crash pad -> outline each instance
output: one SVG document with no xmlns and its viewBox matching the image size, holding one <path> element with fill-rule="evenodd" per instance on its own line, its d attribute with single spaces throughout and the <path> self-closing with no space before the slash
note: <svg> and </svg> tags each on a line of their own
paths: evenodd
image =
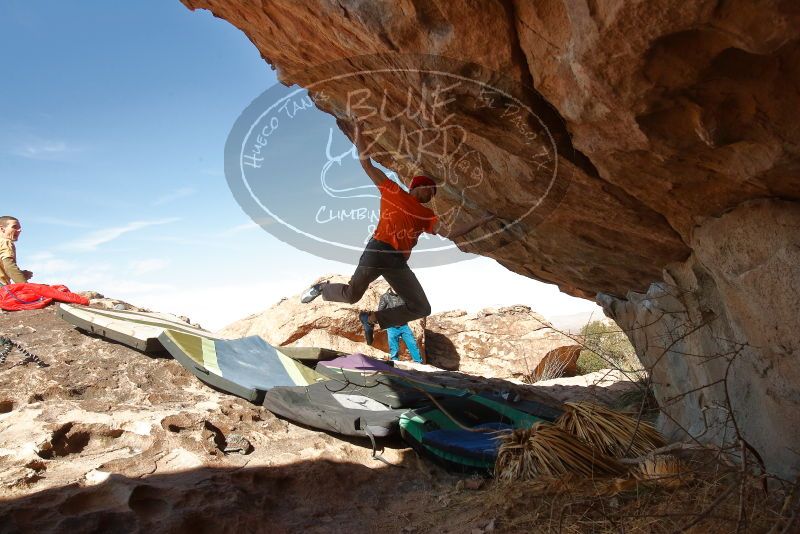
<svg viewBox="0 0 800 534">
<path fill-rule="evenodd" d="M 423 445 L 466 458 L 483 461 L 493 464 L 496 459 L 500 443 L 499 438 L 504 434 L 513 430 L 513 426 L 503 423 L 490 423 L 484 425 L 480 425 L 472 430 L 458 429 L 443 429 L 430 431 L 423 434 L 422 439 Z"/>
<path fill-rule="evenodd" d="M 453 471 L 490 471 L 493 467 L 500 442 L 495 438 L 505 430 L 516 428 L 527 428 L 542 420 L 530 414 L 517 410 L 506 403 L 495 401 L 479 395 L 471 395 L 466 397 L 453 397 L 438 399 L 438 404 L 408 411 L 402 415 L 399 421 L 401 436 L 411 447 Z M 492 431 L 479 436 L 467 429 L 485 429 Z"/>
<path fill-rule="evenodd" d="M 393 407 L 412 407 L 429 402 L 430 397 L 447 396 L 464 396 L 469 394 L 466 390 L 441 386 L 428 380 L 424 373 L 397 369 L 385 362 L 359 353 L 355 353 L 328 361 L 324 361 L 317 364 L 316 369 L 319 373 L 329 378 L 345 383 L 358 385 L 368 390 L 373 389 L 375 393 L 365 393 L 369 395 L 378 395 L 388 391 L 389 396 L 379 400 L 386 402 Z M 390 400 L 393 395 L 395 400 Z"/>
<path fill-rule="evenodd" d="M 334 369 L 341 369 L 361 372 L 362 373 L 387 372 L 398 374 L 402 374 L 405 372 L 395 368 L 387 363 L 360 353 L 352 353 L 354 354 L 344 355 L 335 359 L 320 362 L 319 366 Z"/>
<path fill-rule="evenodd" d="M 163 352 L 164 348 L 157 337 L 166 329 L 197 335 L 210 335 L 207 331 L 193 327 L 175 316 L 170 314 L 124 310 L 112 310 L 75 306 L 68 304 L 59 304 L 55 312 L 60 318 L 85 331 L 148 353 L 156 353 Z"/>
<path fill-rule="evenodd" d="M 363 436 L 384 437 L 397 432 L 399 419 L 405 409 L 393 409 L 338 382 L 332 380 L 320 382 L 304 387 L 275 387 L 266 392 L 262 405 L 270 411 L 291 421 L 318 429 L 350 436 Z"/>
<path fill-rule="evenodd" d="M 479 395 L 495 402 L 506 404 L 515 409 L 535 416 L 546 421 L 553 422 L 559 418 L 563 413 L 563 409 L 536 401 L 522 398 L 518 395 L 487 392 L 480 392 Z"/>
<path fill-rule="evenodd" d="M 392 364 L 358 353 L 326 361 L 321 361 L 316 367 L 317 371 L 329 378 L 375 390 L 374 396 L 386 391 L 378 386 L 383 385 L 392 389 L 397 402 L 392 404 L 393 407 L 414 407 L 420 404 L 430 402 L 430 397 L 465 397 L 474 393 L 465 389 L 450 387 L 435 383 L 423 372 L 397 369 Z M 547 421 L 554 421 L 564 412 L 560 409 L 537 401 L 524 399 L 511 391 L 503 393 L 483 391 L 474 394 L 500 406 L 508 406 Z M 389 399 L 381 399 L 382 403 Z"/>
<path fill-rule="evenodd" d="M 173 358 L 202 381 L 222 391 L 227 392 L 257 403 L 262 402 L 266 391 L 276 386 L 306 386 L 324 378 L 311 368 L 282 354 L 259 336 L 253 336 L 232 340 L 217 339 L 209 336 L 168 329 L 164 329 L 158 337 L 159 341 Z"/>
</svg>

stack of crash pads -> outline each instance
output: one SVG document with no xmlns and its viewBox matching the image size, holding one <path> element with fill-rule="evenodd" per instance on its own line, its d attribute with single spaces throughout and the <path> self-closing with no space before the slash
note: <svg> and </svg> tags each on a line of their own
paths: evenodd
<svg viewBox="0 0 800 534">
<path fill-rule="evenodd" d="M 328 379 L 306 387 L 280 387 L 272 389 L 264 396 L 263 406 L 278 415 L 308 426 L 349 436 L 385 437 L 398 432 L 401 415 L 411 408 L 424 405 L 429 401 L 425 394 L 402 382 L 412 380 L 383 362 L 360 354 L 353 354 L 326 361 L 320 361 L 315 368 L 318 374 Z"/>
<path fill-rule="evenodd" d="M 263 404 L 269 410 L 288 419 L 310 426 L 347 435 L 387 436 L 398 430 L 405 441 L 416 450 L 453 470 L 464 471 L 480 470 L 489 471 L 493 467 L 499 447 L 499 436 L 516 428 L 527 428 L 541 420 L 551 420 L 560 415 L 558 411 L 537 403 L 521 401 L 515 405 L 497 396 L 478 394 L 462 389 L 445 387 L 431 381 L 422 373 L 399 370 L 383 362 L 358 353 L 317 363 L 316 371 L 330 380 L 307 387 L 277 387 L 267 392 Z"/>
<path fill-rule="evenodd" d="M 411 373 L 396 369 L 392 366 L 382 361 L 357 353 L 326 361 L 321 361 L 316 367 L 317 372 L 333 380 L 361 387 L 374 399 L 393 408 L 407 408 L 414 407 L 430 402 L 430 396 L 442 393 L 449 395 L 458 394 L 461 390 L 443 388 Z"/>
<path fill-rule="evenodd" d="M 516 428 L 527 428 L 539 420 L 554 420 L 560 413 L 549 407 L 528 401 L 511 402 L 496 395 L 477 394 L 464 389 L 445 387 L 430 380 L 425 373 L 399 370 L 384 362 L 359 354 L 346 355 L 326 349 L 272 346 L 257 335 L 229 341 L 220 339 L 169 314 L 99 309 L 61 304 L 57 311 L 61 318 L 83 330 L 151 354 L 167 353 L 201 380 L 215 388 L 260 404 L 279 416 L 310 427 L 349 436 L 384 437 L 398 432 L 415 450 L 455 470 L 491 470 L 499 447 L 499 436 Z"/>
<path fill-rule="evenodd" d="M 166 352 L 202 381 L 222 391 L 242 397 L 252 402 L 261 402 L 267 390 L 277 386 L 305 386 L 323 378 L 311 368 L 286 355 L 257 336 L 253 336 L 235 340 L 225 340 L 216 338 L 207 331 L 192 327 L 177 317 L 169 314 L 89 308 L 60 304 L 56 313 L 64 320 L 83 330 L 150 354 L 162 354 Z M 305 351 L 294 350 L 293 354 L 312 358 L 321 356 L 320 350 L 312 349 Z"/>
</svg>

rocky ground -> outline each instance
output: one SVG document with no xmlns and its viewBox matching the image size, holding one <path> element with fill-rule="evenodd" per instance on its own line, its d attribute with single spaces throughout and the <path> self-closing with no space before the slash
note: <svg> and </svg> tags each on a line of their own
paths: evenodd
<svg viewBox="0 0 800 534">
<path fill-rule="evenodd" d="M 44 310 L 0 314 L 0 334 L 12 338 L 39 356 L 50 367 L 20 366 L 20 352 L 13 351 L 0 371 L 0 532 L 130 532 L 148 530 L 178 532 L 304 531 L 311 532 L 419 532 L 432 528 L 444 532 L 488 531 L 495 527 L 492 507 L 474 508 L 476 481 L 449 474 L 419 457 L 399 440 L 383 443 L 389 466 L 372 459 L 368 441 L 348 440 L 288 423 L 255 405 L 204 386 L 172 359 L 151 357 L 126 347 L 81 333 L 56 317 L 53 307 Z M 611 387 L 532 387 L 495 380 L 485 382 L 473 377 L 474 385 L 523 388 L 536 398 L 547 399 L 550 391 L 562 400 L 573 394 L 599 391 L 608 402 L 618 393 Z M 433 373 L 443 380 L 467 380 L 456 373 Z"/>
<path fill-rule="evenodd" d="M 146 529 L 227 532 L 264 529 L 267 524 L 274 531 L 344 531 L 385 524 L 407 512 L 410 502 L 429 502 L 425 494 L 452 487 L 456 479 L 419 460 L 399 443 L 388 447 L 384 457 L 404 468 L 388 467 L 372 459 L 368 443 L 351 442 L 282 421 L 262 408 L 205 387 L 173 360 L 151 357 L 117 344 L 85 335 L 59 320 L 52 309 L 0 315 L 0 331 L 23 344 L 51 366 L 41 369 L 33 365 L 11 367 L 21 359 L 14 351 L 0 371 L 0 484 L 2 488 L 0 531 L 137 531 Z"/>
</svg>

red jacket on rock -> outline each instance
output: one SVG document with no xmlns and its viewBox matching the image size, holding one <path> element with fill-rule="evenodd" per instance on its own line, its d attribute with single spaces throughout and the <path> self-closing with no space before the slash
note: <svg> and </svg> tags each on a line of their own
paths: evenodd
<svg viewBox="0 0 800 534">
<path fill-rule="evenodd" d="M 0 286 L 0 309 L 8 311 L 30 310 L 44 308 L 55 300 L 63 302 L 85 305 L 89 305 L 89 300 L 80 295 L 70 292 L 66 286 L 60 285 L 51 285 L 28 283 L 18 283 Z"/>
</svg>

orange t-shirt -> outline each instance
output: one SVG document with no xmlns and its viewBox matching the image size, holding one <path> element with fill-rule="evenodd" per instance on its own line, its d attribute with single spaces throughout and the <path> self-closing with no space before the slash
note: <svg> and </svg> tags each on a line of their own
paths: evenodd
<svg viewBox="0 0 800 534">
<path fill-rule="evenodd" d="M 397 250 L 403 253 L 406 258 L 410 257 L 411 250 L 416 244 L 420 234 L 424 232 L 433 233 L 435 225 L 438 219 L 432 210 L 426 207 L 410 194 L 406 192 L 396 183 L 387 179 L 378 187 L 381 193 L 380 212 L 380 218 L 373 237 L 378 240 L 389 244 Z"/>
</svg>

